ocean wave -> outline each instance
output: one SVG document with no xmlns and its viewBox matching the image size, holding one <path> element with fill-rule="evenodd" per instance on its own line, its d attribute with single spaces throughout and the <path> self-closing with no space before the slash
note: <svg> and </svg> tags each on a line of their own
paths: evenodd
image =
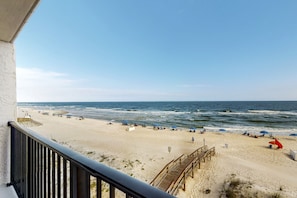
<svg viewBox="0 0 297 198">
<path fill-rule="evenodd" d="M 297 130 L 297 103 L 286 103 L 280 102 L 276 103 L 266 102 L 219 102 L 159 102 L 132 102 L 128 103 L 124 102 L 110 102 L 97 103 L 26 103 L 19 106 L 33 107 L 39 110 L 65 110 L 74 115 L 105 120 L 115 120 L 119 122 L 123 120 L 128 120 L 132 122 L 143 122 L 150 126 L 154 123 L 159 123 L 165 126 L 171 126 L 175 125 L 179 127 L 187 128 L 194 127 L 212 127 L 216 130 L 223 128 L 233 131 L 242 131 L 246 130 L 256 132 L 262 130 L 268 130 L 283 132 L 288 132 L 293 130 Z"/>
<path fill-rule="evenodd" d="M 249 112 L 218 112 L 219 115 L 228 115 L 226 116 L 231 115 L 251 115 L 251 113 Z"/>
<path fill-rule="evenodd" d="M 297 116 L 297 112 L 293 111 L 282 111 L 266 110 L 248 110 L 249 113 L 257 114 L 261 114 L 276 115 L 292 115 Z"/>
</svg>

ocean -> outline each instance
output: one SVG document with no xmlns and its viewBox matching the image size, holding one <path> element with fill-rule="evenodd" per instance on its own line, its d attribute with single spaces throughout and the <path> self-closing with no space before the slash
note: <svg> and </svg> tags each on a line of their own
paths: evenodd
<svg viewBox="0 0 297 198">
<path fill-rule="evenodd" d="M 297 101 L 226 101 L 222 102 L 51 102 L 29 103 L 18 103 L 18 107 L 27 107 L 42 110 L 63 110 L 74 116 L 80 116 L 108 121 L 121 122 L 125 121 L 131 124 L 145 125 L 148 126 L 158 125 L 171 128 L 170 127 L 174 126 L 187 129 L 192 128 L 197 128 L 197 130 L 204 128 L 208 131 L 224 131 L 238 133 L 242 133 L 246 131 L 252 133 L 257 133 L 263 130 L 281 135 L 288 135 L 292 133 L 297 133 Z"/>
</svg>

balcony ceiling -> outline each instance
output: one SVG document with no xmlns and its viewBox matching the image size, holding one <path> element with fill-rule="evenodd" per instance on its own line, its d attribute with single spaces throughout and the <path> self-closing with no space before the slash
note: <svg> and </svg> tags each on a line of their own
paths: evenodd
<svg viewBox="0 0 297 198">
<path fill-rule="evenodd" d="M 38 4 L 39 0 L 0 0 L 0 40 L 3 41 L 12 43 L 21 29 L 25 23 L 26 21 L 30 16 L 37 4 Z"/>
</svg>

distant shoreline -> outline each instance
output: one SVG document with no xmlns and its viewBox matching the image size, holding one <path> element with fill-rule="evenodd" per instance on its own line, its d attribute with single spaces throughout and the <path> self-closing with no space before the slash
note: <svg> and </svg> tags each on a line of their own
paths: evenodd
<svg viewBox="0 0 297 198">
<path fill-rule="evenodd" d="M 282 135 L 289 135 L 292 133 L 297 133 L 297 123 L 294 121 L 297 120 L 297 102 L 263 102 L 265 101 L 257 102 L 254 101 L 244 102 L 239 101 L 235 102 L 184 102 L 180 101 L 178 102 L 81 102 L 27 103 L 18 104 L 18 107 L 27 107 L 45 110 L 61 110 L 69 112 L 71 115 L 79 117 L 80 116 L 107 121 L 112 120 L 119 123 L 125 121 L 131 124 L 144 125 L 150 126 L 157 125 L 163 126 L 167 128 L 175 127 L 185 129 L 195 128 L 199 130 L 205 129 L 209 131 L 213 131 L 218 132 L 223 129 L 229 132 L 237 133 L 241 134 L 245 132 L 256 134 L 263 130 Z"/>
</svg>

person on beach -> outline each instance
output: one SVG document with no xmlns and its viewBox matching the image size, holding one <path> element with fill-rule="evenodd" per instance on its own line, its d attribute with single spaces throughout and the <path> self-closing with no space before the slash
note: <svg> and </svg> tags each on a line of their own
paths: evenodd
<svg viewBox="0 0 297 198">
<path fill-rule="evenodd" d="M 192 143 L 194 143 L 194 137 L 192 137 Z"/>
</svg>

